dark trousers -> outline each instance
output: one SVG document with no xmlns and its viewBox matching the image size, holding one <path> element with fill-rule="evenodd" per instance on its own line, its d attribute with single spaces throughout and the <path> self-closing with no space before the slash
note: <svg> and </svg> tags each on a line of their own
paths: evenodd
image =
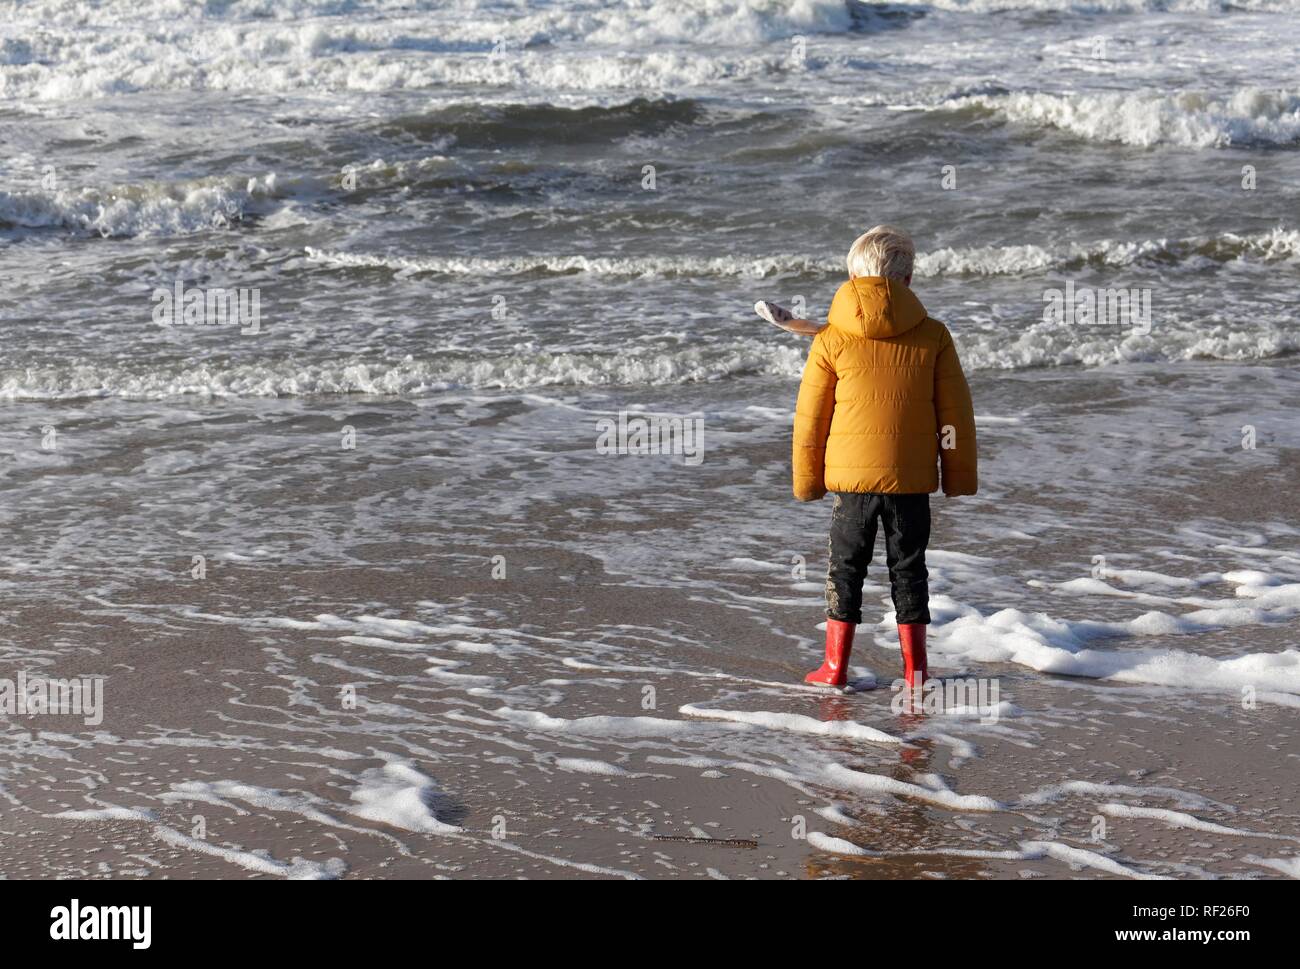
<svg viewBox="0 0 1300 969">
<path fill-rule="evenodd" d="M 879 494 L 835 493 L 829 542 L 829 563 L 826 586 L 827 617 L 856 625 L 861 622 L 862 588 L 873 553 L 878 521 L 883 527 L 892 598 L 899 624 L 929 623 L 928 596 L 928 574 L 924 558 L 930 531 L 929 495 L 925 494 Z"/>
</svg>

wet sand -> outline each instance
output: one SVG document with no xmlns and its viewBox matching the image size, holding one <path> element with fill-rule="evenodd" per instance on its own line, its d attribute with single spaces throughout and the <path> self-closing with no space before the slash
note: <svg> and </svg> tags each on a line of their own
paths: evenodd
<svg viewBox="0 0 1300 969">
<path fill-rule="evenodd" d="M 304 506 L 334 508 L 332 522 L 311 525 L 265 476 L 251 513 L 264 527 L 258 546 L 321 529 L 345 536 L 335 555 L 214 555 L 200 581 L 173 535 L 141 535 L 138 561 L 110 546 L 132 504 L 206 514 L 201 492 L 238 484 L 208 460 L 194 474 L 130 475 L 140 462 L 178 444 L 173 431 L 137 428 L 115 448 L 66 474 L 116 482 L 84 517 L 100 522 L 106 546 L 78 545 L 40 597 L 11 558 L 5 665 L 54 676 L 105 675 L 106 715 L 97 728 L 68 717 L 6 718 L 0 830 L 23 849 L 0 860 L 4 877 L 835 877 L 864 878 L 1282 877 L 1267 859 L 1294 859 L 1300 831 L 1295 795 L 1295 707 L 1269 701 L 1245 711 L 1236 692 L 1060 676 L 1013 663 L 934 662 L 938 674 L 992 676 L 1015 713 L 988 725 L 969 717 L 897 717 L 888 708 L 899 661 L 887 626 L 861 628 L 855 661 L 879 679 L 879 689 L 831 696 L 798 685 L 817 657 L 825 515 L 779 506 L 793 527 L 777 534 L 769 517 L 744 532 L 745 500 L 785 502 L 781 432 L 722 443 L 682 490 L 685 471 L 660 469 L 669 487 L 605 489 L 599 477 L 530 496 L 528 515 L 483 513 L 525 487 L 513 471 L 479 468 L 454 486 L 455 440 L 445 461 L 418 468 L 380 447 L 350 476 L 298 472 Z M 1119 620 L 1136 612 L 1125 598 L 1063 596 L 1052 584 L 1085 572 L 1105 519 L 1104 484 L 1067 501 L 992 477 L 1019 438 L 990 424 L 985 458 L 1003 537 L 974 528 L 980 505 L 937 502 L 933 549 L 980 556 L 1000 585 L 962 585 L 960 571 L 932 561 L 934 591 L 993 608 L 1041 609 L 1064 621 Z M 1147 510 L 1123 541 L 1148 530 L 1168 533 L 1168 572 L 1193 576 L 1224 555 L 1180 526 L 1214 520 L 1260 524 L 1285 519 L 1285 495 L 1300 466 L 1296 449 L 1278 446 L 1263 465 L 1199 478 L 1194 491 L 1128 489 L 1125 507 Z M 1099 649 L 1163 646 L 1218 658 L 1295 648 L 1294 622 L 1268 621 L 1181 635 L 1102 640 Z M 482 498 L 432 517 L 410 495 L 449 486 Z M 890 743 L 799 732 L 822 721 L 849 721 L 891 734 Z M 373 402 L 363 406 L 374 432 L 410 425 L 409 409 Z M 1031 536 L 1004 527 L 1022 503 L 1056 524 Z M 505 401 L 487 403 L 486 436 L 529 416 Z M 377 502 L 406 527 L 369 535 L 361 510 Z M 27 539 L 74 526 L 74 512 L 28 524 Z M 994 799 L 995 810 L 945 807 L 942 792 Z M 767 722 L 703 719 L 697 709 L 762 713 Z M 58 816 L 110 807 L 150 813 L 125 819 Z M 397 762 L 421 779 L 385 787 L 384 765 Z M 611 567 L 641 550 L 664 568 Z M 753 840 L 755 847 L 660 840 L 656 837 Z M 770 569 L 744 571 L 762 542 Z M 773 713 L 809 718 L 794 729 L 773 724 Z M 679 573 L 666 558 L 673 547 L 693 569 Z M 886 595 L 874 568 L 867 603 Z M 506 577 L 492 578 L 493 555 L 505 555 Z M 806 576 L 791 576 L 792 555 L 806 557 Z M 1284 539 L 1259 546 L 1285 561 Z M 1110 804 L 1156 814 L 1116 815 Z M 739 504 L 719 521 L 718 500 Z"/>
</svg>

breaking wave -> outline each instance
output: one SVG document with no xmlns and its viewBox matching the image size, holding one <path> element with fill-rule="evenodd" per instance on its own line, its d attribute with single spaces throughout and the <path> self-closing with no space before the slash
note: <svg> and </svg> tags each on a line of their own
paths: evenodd
<svg viewBox="0 0 1300 969">
<path fill-rule="evenodd" d="M 1285 12 L 1300 9 L 1295 0 L 917 0 L 917 5 L 929 9 L 977 14 L 1013 12 L 1090 14 L 1094 13 L 1225 12 L 1236 11 Z M 893 0 L 890 5 L 896 7 L 908 7 L 912 0 Z"/>
<path fill-rule="evenodd" d="M 1300 141 L 1300 95 L 1289 91 L 1244 88 L 1223 99 L 1192 92 L 1166 95 L 1152 92 L 1076 94 L 1020 93 L 963 97 L 936 106 L 928 110 L 982 112 L 1014 123 L 1062 130 L 1087 141 L 1147 147 L 1163 144 L 1200 149 L 1236 146 L 1287 145 Z"/>
<path fill-rule="evenodd" d="M 590 90 L 635 86 L 661 89 L 687 82 L 772 70 L 776 57 L 749 54 L 756 45 L 800 35 L 848 32 L 880 15 L 868 5 L 830 0 L 677 0 L 609 5 L 504 6 L 485 12 L 478 4 L 306 2 L 209 3 L 198 9 L 180 0 L 97 3 L 92 14 L 59 0 L 0 4 L 4 22 L 15 24 L 16 35 L 0 39 L 0 98 L 64 99 L 105 97 L 140 91 L 378 91 L 424 89 L 450 84 L 513 85 Z M 680 48 L 694 43 L 711 49 L 690 54 Z M 152 25 L 149 31 L 133 29 L 142 20 Z"/>
<path fill-rule="evenodd" d="M 796 375 L 802 371 L 803 346 L 754 340 L 722 349 L 705 346 L 669 352 L 546 352 L 491 354 L 473 357 L 451 354 L 424 360 L 405 359 L 395 362 L 333 361 L 305 365 L 297 360 L 227 366 L 154 366 L 90 365 L 0 370 L 0 399 L 70 399 L 90 397 L 161 399 L 192 395 L 243 397 L 291 397 L 342 393 L 414 397 L 457 389 L 536 389 L 559 386 L 584 387 L 644 385 L 675 385 L 753 375 Z"/>
<path fill-rule="evenodd" d="M 166 236 L 183 235 L 232 225 L 259 212 L 259 204 L 314 188 L 325 189 L 326 181 L 309 178 L 282 180 L 273 174 L 255 178 L 213 177 L 174 183 L 155 181 L 101 188 L 62 189 L 48 192 L 36 191 L 0 192 L 0 229 L 41 229 L 60 228 L 103 237 Z"/>
<path fill-rule="evenodd" d="M 941 249 L 917 255 L 916 270 L 919 277 L 1015 275 L 1111 266 L 1181 267 L 1193 271 L 1239 259 L 1266 262 L 1294 261 L 1300 254 L 1300 231 L 1277 228 L 1268 232 L 1126 242 L 1107 240 L 1089 244 L 994 246 Z M 525 255 L 510 257 L 412 257 L 307 249 L 304 254 L 309 261 L 342 268 L 376 269 L 404 276 L 432 275 L 461 276 L 561 275 L 582 274 L 616 277 L 730 277 L 758 279 L 787 274 L 814 276 L 840 275 L 845 272 L 842 258 L 778 255 L 753 257 Z"/>
<path fill-rule="evenodd" d="M 192 396 L 223 397 L 297 397 L 350 394 L 413 398 L 462 389 L 522 391 L 547 389 L 682 385 L 767 375 L 797 380 L 803 369 L 807 341 L 772 332 L 768 337 L 712 343 L 667 351 L 571 351 L 435 355 L 425 359 L 407 358 L 393 362 L 358 359 L 305 363 L 295 358 L 227 366 L 111 363 L 0 369 L 0 400 L 56 400 L 107 397 L 135 399 L 171 399 Z M 1083 339 L 1077 329 L 1033 322 L 1012 332 L 972 330 L 951 322 L 967 370 L 1016 370 L 1060 366 L 1100 367 L 1118 363 L 1212 359 L 1238 361 L 1271 359 L 1300 352 L 1300 335 L 1268 325 L 1249 333 L 1210 326 L 1202 330 L 1163 328 L 1152 334 L 1101 333 Z"/>
</svg>

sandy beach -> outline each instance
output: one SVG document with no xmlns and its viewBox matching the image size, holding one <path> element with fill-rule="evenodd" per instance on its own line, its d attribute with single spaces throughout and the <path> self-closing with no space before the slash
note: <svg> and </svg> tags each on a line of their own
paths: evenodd
<svg viewBox="0 0 1300 969">
<path fill-rule="evenodd" d="M 933 670 L 944 677 L 983 676 L 998 683 L 998 713 L 895 716 L 889 707 L 899 662 L 880 570 L 867 590 L 865 639 L 853 675 L 877 689 L 831 696 L 799 683 L 818 650 L 827 504 L 800 506 L 784 496 L 788 424 L 768 416 L 789 388 L 777 381 L 698 386 L 688 409 L 706 415 L 707 460 L 692 468 L 679 456 L 598 455 L 592 446 L 606 394 L 476 395 L 472 401 L 317 398 L 250 407 L 229 400 L 161 422 L 123 401 L 24 406 L 23 424 L 51 421 L 66 429 L 64 448 L 9 483 L 23 512 L 7 523 L 27 559 L 5 563 L 10 613 L 6 663 L 50 676 L 103 676 L 104 722 L 91 728 L 71 717 L 6 718 L 3 828 L 37 850 L 4 859 L 6 877 L 417 877 L 869 878 L 1276 877 L 1292 875 L 1300 821 L 1294 809 L 1296 506 L 1280 499 L 1298 467 L 1295 431 L 1272 417 L 1295 405 L 1299 386 L 1289 366 L 1260 366 L 1240 375 L 1278 410 L 1258 417 L 1265 445 L 1225 462 L 1241 413 L 1203 392 L 1218 363 L 1136 373 L 1052 374 L 974 378 L 991 486 L 979 496 L 935 505 Z M 1140 428 L 1151 379 L 1186 390 L 1187 413 L 1163 412 L 1166 426 L 1204 429 L 1162 448 L 1112 442 L 1110 428 Z M 1065 433 L 1089 456 L 1072 479 L 1044 459 Z M 470 469 L 456 458 L 465 442 L 493 440 L 498 461 Z M 563 420 L 573 431 L 563 444 L 539 449 L 540 432 Z M 340 423 L 358 428 L 355 450 L 337 447 Z M 206 578 L 192 577 L 192 555 L 206 556 Z M 93 527 L 96 543 L 68 543 Z M 1114 421 L 1093 419 L 1100 400 Z M 1260 698 L 1243 710 L 1245 686 Z"/>
</svg>

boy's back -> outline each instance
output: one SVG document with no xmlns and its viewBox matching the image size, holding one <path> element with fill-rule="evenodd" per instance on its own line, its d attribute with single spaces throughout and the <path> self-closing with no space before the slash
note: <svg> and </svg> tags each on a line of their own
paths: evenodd
<svg viewBox="0 0 1300 969">
<path fill-rule="evenodd" d="M 974 495 L 977 485 L 975 428 L 970 392 L 946 326 L 928 316 L 918 298 L 901 281 L 880 276 L 851 278 L 837 292 L 828 315 L 828 326 L 816 336 L 805 369 L 796 407 L 793 456 L 794 494 L 801 500 L 816 500 L 828 491 L 887 494 L 927 494 L 940 488 L 937 460 L 942 460 L 942 484 L 945 495 Z"/>
</svg>

